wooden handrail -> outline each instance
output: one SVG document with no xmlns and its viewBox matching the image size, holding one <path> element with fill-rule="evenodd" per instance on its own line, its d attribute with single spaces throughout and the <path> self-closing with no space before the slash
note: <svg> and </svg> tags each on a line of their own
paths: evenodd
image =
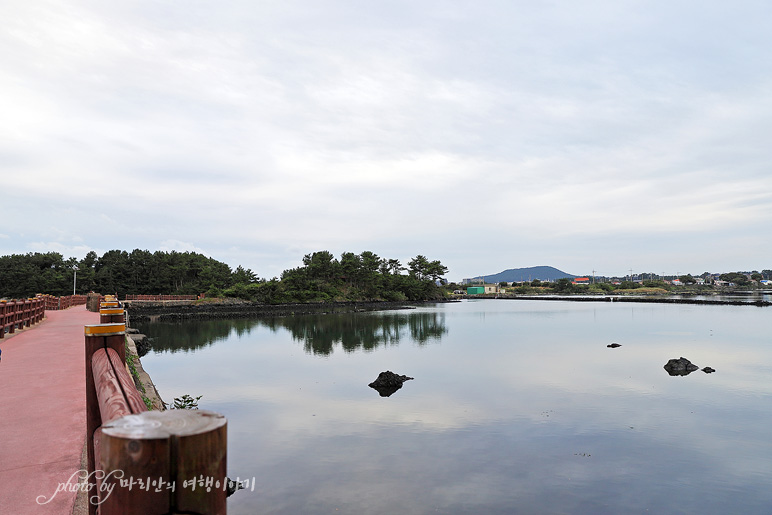
<svg viewBox="0 0 772 515">
<path fill-rule="evenodd" d="M 45 301 L 45 310 L 62 310 L 79 305 L 86 304 L 87 300 L 87 295 L 79 295 L 63 296 L 59 297 L 46 294 L 38 294 L 36 298 L 43 298 Z"/>
<path fill-rule="evenodd" d="M 110 348 L 96 350 L 92 356 L 91 363 L 101 420 L 103 424 L 130 414 L 135 414 L 147 411 L 147 408 L 133 381 L 116 351 Z"/>
<path fill-rule="evenodd" d="M 142 398 L 125 366 L 125 323 L 105 323 L 85 327 L 87 453 L 90 515 L 145 514 L 189 513 L 194 514 L 226 514 L 227 419 L 219 414 L 201 410 L 148 411 Z M 197 488 L 188 482 L 199 479 L 206 480 L 211 488 Z M 103 309 L 112 311 L 114 299 L 107 298 Z M 153 481 L 153 487 L 140 488 L 135 485 L 139 482 Z"/>
<path fill-rule="evenodd" d="M 33 299 L 5 301 L 0 301 L 0 339 L 4 338 L 6 332 L 13 334 L 15 330 L 30 326 L 43 320 L 45 308 L 45 299 L 35 298 Z"/>
</svg>

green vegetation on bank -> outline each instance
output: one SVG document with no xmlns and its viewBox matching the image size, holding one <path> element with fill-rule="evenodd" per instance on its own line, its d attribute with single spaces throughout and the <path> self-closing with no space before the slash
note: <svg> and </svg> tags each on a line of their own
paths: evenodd
<svg viewBox="0 0 772 515">
<path fill-rule="evenodd" d="M 698 284 L 690 275 L 678 277 L 683 285 L 675 285 L 659 280 L 649 280 L 641 282 L 627 281 L 622 281 L 616 284 L 609 282 L 600 282 L 592 284 L 574 284 L 571 280 L 566 278 L 551 282 L 543 282 L 538 280 L 510 285 L 506 283 L 499 283 L 500 288 L 507 294 L 525 295 L 554 294 L 564 295 L 573 294 L 605 294 L 610 293 L 622 295 L 630 294 L 641 295 L 684 294 L 707 294 L 714 293 L 720 289 L 711 284 Z M 745 274 L 737 272 L 719 275 L 721 280 L 732 284 L 731 289 L 735 291 L 751 290 L 757 287 Z M 457 290 L 466 291 L 466 285 L 451 283 L 445 286 L 449 292 Z M 753 280 L 761 280 L 761 273 L 758 278 Z"/>
<path fill-rule="evenodd" d="M 99 257 L 93 250 L 80 260 L 73 258 L 65 259 L 57 252 L 19 254 L 0 257 L 0 298 L 26 298 L 38 293 L 65 295 L 72 294 L 74 270 L 77 266 L 76 292 L 80 294 L 92 291 L 117 294 L 121 297 L 134 294 L 195 294 L 206 293 L 208 297 L 234 297 L 271 304 L 301 302 L 380 300 L 395 301 L 436 299 L 445 296 L 444 289 L 438 286 L 448 269 L 438 261 L 431 261 L 420 254 L 409 261 L 406 268 L 398 259 L 384 259 L 369 251 L 356 254 L 344 251 L 339 260 L 326 250 L 306 255 L 301 266 L 284 271 L 279 278 L 261 279 L 251 270 L 238 266 L 234 271 L 226 264 L 194 252 L 152 252 L 136 249 L 131 252 L 112 250 Z"/>
<path fill-rule="evenodd" d="M 304 256 L 302 266 L 284 271 L 279 279 L 238 282 L 223 291 L 213 288 L 207 291 L 207 296 L 226 296 L 267 303 L 318 302 L 372 300 L 397 301 L 415 301 L 441 298 L 445 296 L 444 290 L 438 286 L 448 269 L 438 261 L 430 261 L 421 254 L 410 260 L 405 268 L 398 259 L 384 259 L 369 251 L 358 254 L 344 252 L 339 260 L 326 250 Z"/>
</svg>

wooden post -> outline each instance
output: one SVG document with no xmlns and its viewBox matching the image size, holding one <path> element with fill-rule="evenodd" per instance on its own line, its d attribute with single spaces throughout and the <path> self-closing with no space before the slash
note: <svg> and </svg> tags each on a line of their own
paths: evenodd
<svg viewBox="0 0 772 515">
<path fill-rule="evenodd" d="M 110 348 L 114 350 L 124 364 L 125 362 L 125 324 L 112 324 L 86 325 L 84 329 L 85 336 L 86 408 L 86 421 L 87 459 L 89 475 L 89 484 L 93 487 L 91 491 L 95 491 L 96 484 L 94 479 L 95 465 L 94 433 L 101 424 L 101 418 L 95 384 L 92 363 L 93 354 L 100 348 Z M 89 515 L 95 515 L 97 506 L 89 502 Z"/>
<path fill-rule="evenodd" d="M 92 292 L 89 292 L 87 296 L 87 310 L 93 312 L 98 312 L 100 305 L 100 294 Z"/>
<path fill-rule="evenodd" d="M 203 410 L 172 410 L 163 412 L 152 411 L 126 416 L 104 425 L 101 430 L 101 451 L 100 468 L 105 474 L 101 488 L 104 493 L 111 489 L 102 504 L 102 514 L 163 514 L 167 513 L 226 514 L 227 420 L 220 414 Z M 137 480 L 151 481 L 149 489 L 138 489 Z"/>
<path fill-rule="evenodd" d="M 100 303 L 100 308 L 116 308 L 120 307 L 120 303 L 118 299 L 113 295 L 106 295 L 105 300 Z"/>
<path fill-rule="evenodd" d="M 5 338 L 5 332 L 7 323 L 6 314 L 8 311 L 8 305 L 7 301 L 2 300 L 0 303 L 0 339 Z"/>
<path fill-rule="evenodd" d="M 104 324 L 109 323 L 125 323 L 125 316 L 124 309 L 119 307 L 103 307 L 99 309 L 100 315 L 100 323 Z"/>
<path fill-rule="evenodd" d="M 8 312 L 7 321 L 9 329 L 8 332 L 10 334 L 15 334 L 15 329 L 17 317 L 17 304 L 15 301 L 11 301 L 8 305 L 9 310 Z"/>
</svg>

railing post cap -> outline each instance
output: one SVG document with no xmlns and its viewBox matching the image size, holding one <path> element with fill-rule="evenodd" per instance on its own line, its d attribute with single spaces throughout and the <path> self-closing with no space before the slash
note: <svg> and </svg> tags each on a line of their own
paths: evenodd
<svg viewBox="0 0 772 515">
<path fill-rule="evenodd" d="M 206 410 L 173 410 L 162 411 L 149 411 L 125 416 L 107 423 L 102 428 L 103 434 L 117 438 L 140 439 L 150 439 L 167 438 L 171 436 L 182 437 L 206 433 L 220 428 L 227 425 L 227 418 L 221 414 Z"/>
<path fill-rule="evenodd" d="M 84 326 L 84 334 L 87 336 L 106 336 L 118 334 L 125 334 L 125 323 L 108 323 L 104 324 L 88 325 Z"/>
</svg>

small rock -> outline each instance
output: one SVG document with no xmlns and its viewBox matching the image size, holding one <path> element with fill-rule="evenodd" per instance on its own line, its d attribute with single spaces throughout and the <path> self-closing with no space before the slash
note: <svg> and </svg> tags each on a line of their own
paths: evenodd
<svg viewBox="0 0 772 515">
<path fill-rule="evenodd" d="M 373 382 L 369 384 L 370 387 L 383 386 L 401 386 L 405 381 L 415 379 L 404 375 L 399 375 L 394 373 L 390 371 L 380 372 L 377 379 Z"/>
<path fill-rule="evenodd" d="M 712 373 L 716 370 L 708 366 L 703 368 L 702 371 L 706 373 Z"/>
<path fill-rule="evenodd" d="M 149 338 L 143 334 L 135 333 L 128 336 L 134 341 L 137 351 L 137 352 L 140 357 L 144 357 L 151 349 L 152 345 Z"/>
<path fill-rule="evenodd" d="M 227 494 L 226 497 L 230 497 L 232 495 L 237 491 L 245 488 L 244 484 L 239 481 L 235 481 L 227 477 L 226 478 L 226 490 Z"/>
<path fill-rule="evenodd" d="M 621 347 L 621 344 L 616 343 L 612 343 L 606 346 L 609 348 L 616 348 Z"/>
<path fill-rule="evenodd" d="M 670 359 L 664 366 L 665 370 L 672 376 L 684 376 L 689 374 L 694 371 L 700 368 L 696 365 L 692 364 L 689 360 L 681 356 L 679 359 Z"/>
<path fill-rule="evenodd" d="M 384 372 L 381 372 L 376 380 L 368 385 L 372 388 L 376 389 L 382 397 L 387 397 L 400 389 L 405 381 L 415 379 L 404 375 L 399 375 L 389 371 Z"/>
</svg>

